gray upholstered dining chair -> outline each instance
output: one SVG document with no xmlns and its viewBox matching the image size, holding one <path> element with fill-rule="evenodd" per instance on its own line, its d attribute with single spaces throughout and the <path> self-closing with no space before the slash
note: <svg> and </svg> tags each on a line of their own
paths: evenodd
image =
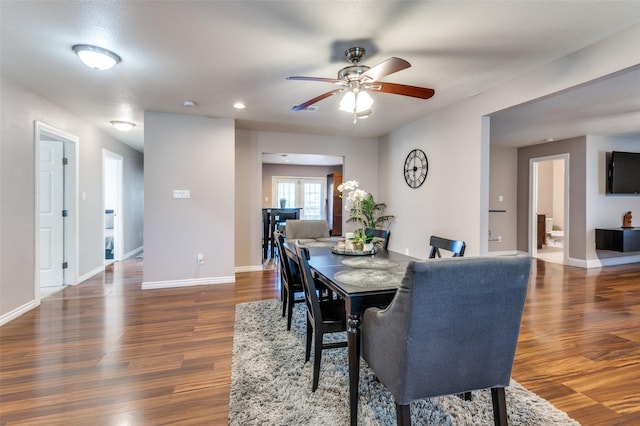
<svg viewBox="0 0 640 426">
<path fill-rule="evenodd" d="M 386 229 L 376 229 L 367 227 L 365 230 L 365 235 L 370 236 L 368 235 L 373 235 L 373 241 L 375 245 L 378 241 L 384 250 L 388 250 L 389 241 L 390 235 L 390 230 Z"/>
<path fill-rule="evenodd" d="M 501 257 L 456 258 L 410 262 L 401 285 L 389 306 L 385 309 L 369 308 L 364 313 L 362 321 L 362 356 L 382 383 L 395 398 L 398 425 L 411 425 L 409 403 L 414 400 L 452 394 L 459 394 L 481 389 L 491 388 L 495 425 L 507 425 L 506 401 L 504 388 L 509 385 L 529 278 L 531 259 L 526 256 L 505 256 Z"/>
</svg>

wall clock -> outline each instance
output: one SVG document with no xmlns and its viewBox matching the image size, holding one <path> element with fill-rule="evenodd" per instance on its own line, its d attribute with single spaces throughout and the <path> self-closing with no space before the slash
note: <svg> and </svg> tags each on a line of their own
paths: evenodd
<svg viewBox="0 0 640 426">
<path fill-rule="evenodd" d="M 428 160 L 426 155 L 421 149 L 414 149 L 407 155 L 404 165 L 404 175 L 407 185 L 412 188 L 417 188 L 421 186 L 426 179 L 428 171 Z"/>
</svg>

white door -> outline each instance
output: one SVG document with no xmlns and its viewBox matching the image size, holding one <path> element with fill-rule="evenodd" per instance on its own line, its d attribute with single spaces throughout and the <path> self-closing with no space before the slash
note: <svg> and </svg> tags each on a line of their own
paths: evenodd
<svg viewBox="0 0 640 426">
<path fill-rule="evenodd" d="M 105 260 L 105 264 L 109 264 L 115 261 L 121 261 L 123 257 L 123 227 L 122 218 L 123 204 L 122 200 L 123 188 L 123 157 L 111 152 L 103 149 L 103 203 L 105 215 L 104 230 Z"/>
<path fill-rule="evenodd" d="M 64 206 L 64 175 L 63 165 L 64 143 L 60 141 L 48 141 L 42 140 L 40 144 L 39 208 L 40 238 L 40 287 L 62 286 L 64 282 L 63 270 L 64 236 L 63 212 Z"/>
<path fill-rule="evenodd" d="M 317 220 L 321 219 L 325 219 L 324 196 L 326 189 L 326 178 L 313 178 L 307 177 L 303 178 L 291 177 L 272 177 L 272 198 L 274 201 L 274 207 L 279 207 L 279 200 L 286 200 L 285 207 L 290 208 L 298 207 L 302 209 L 301 219 L 309 220 L 313 219 Z"/>
</svg>

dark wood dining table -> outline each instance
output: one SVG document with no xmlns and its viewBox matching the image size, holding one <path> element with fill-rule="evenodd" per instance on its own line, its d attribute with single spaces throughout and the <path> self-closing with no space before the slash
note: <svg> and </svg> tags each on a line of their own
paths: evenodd
<svg viewBox="0 0 640 426">
<path fill-rule="evenodd" d="M 357 425 L 359 391 L 360 343 L 360 330 L 361 321 L 364 310 L 370 307 L 385 307 L 390 303 L 402 281 L 407 264 L 414 258 L 394 252 L 380 249 L 374 255 L 362 256 L 355 256 L 335 254 L 328 247 L 309 247 L 310 258 L 309 264 L 315 277 L 327 287 L 340 297 L 344 299 L 347 317 L 348 362 L 349 382 L 350 425 Z"/>
</svg>

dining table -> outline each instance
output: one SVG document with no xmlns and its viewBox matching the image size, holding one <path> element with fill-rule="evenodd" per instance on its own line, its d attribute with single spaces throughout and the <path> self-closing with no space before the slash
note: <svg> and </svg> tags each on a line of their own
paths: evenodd
<svg viewBox="0 0 640 426">
<path fill-rule="evenodd" d="M 348 355 L 350 424 L 356 426 L 358 413 L 361 323 L 363 312 L 370 307 L 386 307 L 392 300 L 403 279 L 407 265 L 411 261 L 416 259 L 406 255 L 378 248 L 374 254 L 363 255 L 345 254 L 337 254 L 329 247 L 309 247 L 309 264 L 315 278 L 338 296 L 344 299 L 347 318 L 347 333 Z"/>
</svg>

